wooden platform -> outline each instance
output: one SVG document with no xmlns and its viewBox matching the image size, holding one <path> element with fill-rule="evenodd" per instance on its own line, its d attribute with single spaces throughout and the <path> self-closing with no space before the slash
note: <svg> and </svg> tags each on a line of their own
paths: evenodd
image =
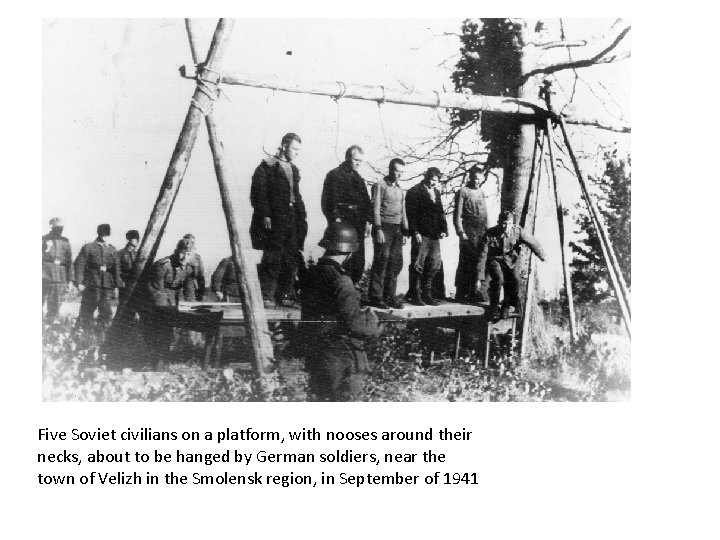
<svg viewBox="0 0 720 540">
<path fill-rule="evenodd" d="M 379 320 L 406 320 L 477 317 L 483 316 L 487 306 L 470 305 L 457 303 L 446 302 L 436 306 L 417 306 L 408 304 L 402 309 L 385 309 L 369 308 L 377 313 Z M 206 313 L 223 312 L 222 320 L 227 324 L 242 324 L 244 320 L 241 303 L 206 302 L 180 302 L 178 307 L 180 312 L 187 313 Z M 300 308 L 275 308 L 266 310 L 267 322 L 300 321 Z"/>
<path fill-rule="evenodd" d="M 416 306 L 408 304 L 402 309 L 385 309 L 369 308 L 376 313 L 384 328 L 391 326 L 393 322 L 398 323 L 415 321 L 420 322 L 434 322 L 436 326 L 456 329 L 455 358 L 459 353 L 461 334 L 468 330 L 479 331 L 484 362 L 486 368 L 491 344 L 500 336 L 509 333 L 515 343 L 518 315 L 513 312 L 507 320 L 491 321 L 484 316 L 488 305 L 473 305 L 445 302 L 435 306 Z M 244 336 L 246 332 L 241 303 L 207 302 L 180 302 L 172 325 L 202 332 L 206 335 L 206 346 L 203 365 L 208 365 L 214 357 L 217 362 L 221 359 L 224 338 Z M 300 323 L 301 312 L 299 308 L 266 309 L 267 322 L 271 324 L 286 322 Z"/>
</svg>

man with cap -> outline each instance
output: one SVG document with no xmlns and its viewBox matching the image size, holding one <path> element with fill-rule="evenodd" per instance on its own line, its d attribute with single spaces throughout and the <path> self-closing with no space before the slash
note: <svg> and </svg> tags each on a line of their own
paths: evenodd
<svg viewBox="0 0 720 540">
<path fill-rule="evenodd" d="M 484 278 L 484 267 L 481 272 L 478 265 L 480 257 L 480 243 L 487 229 L 487 209 L 484 194 L 480 187 L 479 177 L 481 170 L 479 166 L 475 165 L 468 172 L 469 178 L 467 183 L 458 190 L 455 197 L 453 219 L 454 226 L 459 239 L 459 257 L 455 280 L 456 292 L 456 301 L 473 303 L 486 300 L 486 294 L 479 284 Z"/>
<path fill-rule="evenodd" d="M 258 271 L 261 288 L 266 307 L 272 307 L 276 303 L 280 305 L 292 305 L 294 280 L 297 269 L 297 259 L 298 251 L 303 251 L 304 243 L 308 228 L 304 203 L 299 189 L 300 171 L 293 162 L 299 154 L 301 146 L 301 138 L 293 133 L 287 133 L 282 139 L 280 148 L 275 156 L 270 156 L 262 161 L 253 174 L 251 186 L 251 202 L 254 209 L 250 231 L 253 248 L 264 251 Z"/>
<path fill-rule="evenodd" d="M 407 217 L 413 245 L 413 252 L 417 254 L 411 265 L 411 284 L 415 284 L 411 296 L 411 302 L 417 305 L 438 305 L 433 295 L 433 281 L 442 264 L 440 240 L 448 235 L 447 222 L 439 192 L 437 188 L 441 175 L 440 169 L 431 166 L 424 174 L 423 181 L 415 185 L 408 191 L 406 205 Z"/>
<path fill-rule="evenodd" d="M 206 285 L 204 272 L 204 268 L 201 256 L 195 250 L 195 236 L 189 233 L 182 238 L 189 240 L 191 244 L 191 253 L 187 261 L 187 276 L 185 284 L 183 288 L 182 296 L 185 301 L 203 301 L 205 292 Z"/>
<path fill-rule="evenodd" d="M 211 279 L 211 289 L 221 302 L 241 302 L 236 276 L 235 267 L 231 256 L 222 259 L 213 273 Z"/>
<path fill-rule="evenodd" d="M 127 243 L 125 247 L 118 251 L 117 257 L 118 271 L 118 275 L 119 302 L 124 304 L 127 300 L 126 284 L 130 280 L 137 256 L 137 248 L 140 238 L 138 230 L 129 230 L 126 234 Z"/>
<path fill-rule="evenodd" d="M 148 283 L 142 292 L 144 296 L 140 314 L 141 323 L 140 328 L 148 348 L 151 362 L 159 368 L 163 367 L 172 342 L 173 334 L 173 321 L 178 299 L 181 295 L 187 279 L 188 265 L 192 250 L 192 244 L 189 239 L 183 238 L 177 244 L 173 254 L 155 262 L 152 266 Z"/>
<path fill-rule="evenodd" d="M 88 328 L 92 323 L 96 308 L 98 312 L 98 322 L 101 326 L 101 332 L 108 326 L 112 318 L 110 300 L 117 295 L 118 269 L 116 262 L 116 249 L 105 240 L 111 233 L 110 224 L 102 224 L 97 226 L 97 237 L 94 241 L 83 246 L 74 263 L 75 284 L 82 293 L 81 305 L 77 325 L 81 328 Z"/>
<path fill-rule="evenodd" d="M 310 376 L 310 389 L 317 399 L 335 401 L 357 400 L 361 398 L 364 384 L 364 377 L 368 364 L 364 340 L 379 333 L 377 316 L 367 308 L 361 309 L 359 295 L 350 277 L 344 269 L 348 261 L 359 248 L 359 239 L 356 229 L 348 223 L 336 222 L 328 226 L 319 245 L 326 250 L 315 266 L 310 267 L 301 287 L 301 321 L 315 321 L 301 324 L 305 331 L 299 333 L 306 351 L 306 367 Z"/>
<path fill-rule="evenodd" d="M 545 260 L 544 250 L 538 241 L 530 234 L 514 223 L 514 212 L 506 210 L 500 213 L 497 225 L 488 229 L 480 243 L 480 258 L 478 267 L 485 270 L 490 280 L 489 290 L 490 302 L 490 317 L 496 319 L 509 317 L 510 307 L 514 307 L 516 313 L 520 314 L 519 281 L 518 269 L 516 264 L 520 249 L 523 244 L 529 247 L 531 251 L 543 261 Z M 500 304 L 500 292 L 504 289 L 502 312 Z"/>
<path fill-rule="evenodd" d="M 61 218 L 57 217 L 50 220 L 51 231 L 42 237 L 42 304 L 47 303 L 46 321 L 50 323 L 58 318 L 63 294 L 72 278 L 73 272 L 71 247 L 68 239 L 62 235 L 63 225 Z"/>
<path fill-rule="evenodd" d="M 359 250 L 351 257 L 347 271 L 354 283 L 360 282 L 365 269 L 365 252 L 364 237 L 369 235 L 373 211 L 366 182 L 358 171 L 364 160 L 364 152 L 360 146 L 353 145 L 346 150 L 344 162 L 328 173 L 324 181 L 321 199 L 321 207 L 329 225 L 334 222 L 342 221 L 351 225 L 357 230 L 359 241 Z"/>
</svg>

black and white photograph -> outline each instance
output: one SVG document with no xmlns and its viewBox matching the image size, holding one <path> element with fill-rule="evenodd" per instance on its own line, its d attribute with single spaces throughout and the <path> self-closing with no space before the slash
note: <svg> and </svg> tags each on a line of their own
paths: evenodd
<svg viewBox="0 0 720 540">
<path fill-rule="evenodd" d="M 626 402 L 631 400 L 631 20 L 618 18 L 250 19 L 46 19 L 42 23 L 42 400 L 46 402 L 340 402 Z"/>
</svg>

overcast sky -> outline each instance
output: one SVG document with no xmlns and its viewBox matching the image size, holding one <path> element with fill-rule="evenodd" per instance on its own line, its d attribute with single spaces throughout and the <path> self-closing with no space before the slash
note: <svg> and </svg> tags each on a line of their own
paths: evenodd
<svg viewBox="0 0 720 540">
<path fill-rule="evenodd" d="M 45 20 L 43 40 L 43 233 L 51 216 L 63 216 L 75 254 L 83 243 L 93 239 L 97 223 L 111 223 L 111 242 L 121 248 L 127 228 L 144 231 L 185 116 L 193 90 L 193 82 L 179 78 L 178 66 L 192 63 L 183 19 L 64 20 Z M 385 105 L 380 109 L 376 103 L 302 95 L 239 87 L 227 87 L 225 97 L 216 104 L 215 117 L 232 167 L 234 202 L 242 226 L 248 226 L 251 209 L 248 198 L 251 174 L 267 151 L 274 152 L 283 133 L 293 130 L 303 138 L 302 153 L 297 163 L 302 174 L 301 190 L 310 216 L 306 254 L 320 255 L 322 250 L 316 246 L 325 225 L 319 202 L 324 175 L 339 162 L 347 146 L 358 143 L 366 149 L 366 158 L 378 167 L 385 165 L 393 143 L 419 140 L 429 133 L 427 126 L 437 123 L 438 112 L 427 108 Z M 412 88 L 426 91 L 451 89 L 448 74 L 458 47 L 459 20 L 294 20 L 238 20 L 225 61 L 225 69 L 304 80 L 329 80 Z M 178 238 L 189 231 L 196 234 L 198 251 L 212 268 L 230 249 L 204 126 L 200 133 L 158 254 L 169 254 Z M 609 100 L 604 88 L 594 87 L 612 113 L 629 115 L 629 61 L 619 66 L 604 66 L 582 73 L 589 80 L 601 79 L 614 98 Z M 600 34 L 608 21 L 567 21 L 568 38 Z M 447 285 L 452 289 L 458 241 L 453 233 L 443 244 Z M 575 136 L 581 148 L 619 139 L 623 148 L 629 148 L 629 137 L 605 134 Z M 601 103 L 582 82 L 577 89 L 577 105 L 602 112 Z M 216 21 L 197 21 L 202 54 L 206 51 Z M 570 206 L 575 203 L 576 192 L 568 181 L 563 192 Z M 372 183 L 378 178 L 367 166 L 361 173 Z M 554 214 L 548 205 L 541 215 L 551 222 Z M 490 197 L 491 212 L 497 212 L 497 201 Z M 419 165 L 409 173 L 418 174 L 425 166 Z M 407 272 L 403 272 L 400 289 L 404 287 Z M 260 252 L 249 252 L 259 261 Z"/>
</svg>

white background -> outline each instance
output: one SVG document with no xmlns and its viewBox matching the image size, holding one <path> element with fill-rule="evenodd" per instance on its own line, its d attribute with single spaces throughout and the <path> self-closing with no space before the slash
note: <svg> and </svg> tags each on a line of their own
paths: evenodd
<svg viewBox="0 0 720 540">
<path fill-rule="evenodd" d="M 505 538 L 717 538 L 717 369 L 712 310 L 716 298 L 714 209 L 704 206 L 717 200 L 715 157 L 717 114 L 713 104 L 717 78 L 713 65 L 715 18 L 683 3 L 684 11 L 631 11 L 627 3 L 604 3 L 606 14 L 633 15 L 633 148 L 635 187 L 633 402 L 624 404 L 228 404 L 61 404 L 40 402 L 39 268 L 35 271 L 35 241 L 40 231 L 41 165 L 41 19 L 58 15 L 57 9 L 13 14 L 4 18 L 3 39 L 7 74 L 3 84 L 5 175 L 4 233 L 11 240 L 5 251 L 3 325 L 4 355 L 2 449 L 3 536 L 7 538 L 194 538 L 201 537 L 396 538 L 478 537 Z M 478 469 L 484 484 L 477 489 L 373 489 L 325 491 L 220 489 L 107 490 L 39 488 L 36 484 L 37 429 L 45 425 L 55 429 L 151 426 L 160 429 L 216 429 L 221 426 L 281 429 L 306 425 L 330 429 L 407 429 L 464 425 L 476 435 L 472 446 L 446 450 L 456 469 Z M 424 13 L 422 6 L 353 5 L 341 12 L 347 16 L 493 15 L 477 4 L 443 5 Z M 313 16 L 338 14 L 325 9 L 273 3 L 264 16 Z M 63 8 L 62 16 L 135 15 L 142 13 L 100 13 L 94 4 Z M 570 5 L 542 5 L 542 9 L 567 15 L 599 16 Z M 143 16 L 197 15 L 189 8 L 184 12 L 142 12 Z M 534 2 L 513 10 L 526 16 L 541 8 Z M 247 15 L 236 6 L 235 16 Z"/>
</svg>

